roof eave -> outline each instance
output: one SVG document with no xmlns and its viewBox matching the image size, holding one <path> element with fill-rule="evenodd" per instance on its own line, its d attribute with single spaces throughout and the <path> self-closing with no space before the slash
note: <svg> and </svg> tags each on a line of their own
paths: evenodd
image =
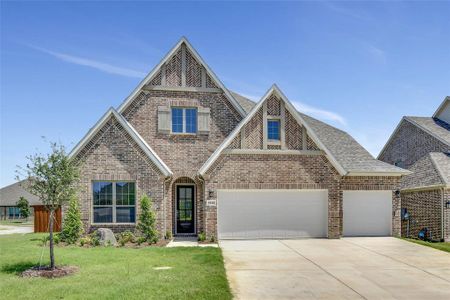
<svg viewBox="0 0 450 300">
<path fill-rule="evenodd" d="M 404 170 L 406 171 L 398 171 L 394 172 L 388 171 L 350 171 L 344 176 L 351 176 L 355 177 L 356 176 L 377 176 L 390 177 L 388 176 L 396 177 L 405 176 L 413 173 L 410 171 Z"/>
<path fill-rule="evenodd" d="M 164 176 L 168 177 L 172 175 L 172 171 L 170 169 L 161 159 L 156 153 L 146 142 L 132 126 L 126 121 L 124 117 L 119 114 L 115 109 L 111 107 L 107 111 L 96 123 L 80 141 L 73 149 L 69 154 L 69 158 L 74 158 L 81 150 L 92 137 L 100 130 L 102 126 L 106 123 L 110 116 L 114 116 L 117 120 L 150 159 L 154 163 Z"/>
</svg>

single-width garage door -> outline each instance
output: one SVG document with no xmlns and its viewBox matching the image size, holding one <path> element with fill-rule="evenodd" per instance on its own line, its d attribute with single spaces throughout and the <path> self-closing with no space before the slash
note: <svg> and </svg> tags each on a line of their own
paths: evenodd
<svg viewBox="0 0 450 300">
<path fill-rule="evenodd" d="M 218 193 L 218 234 L 220 239 L 228 239 L 287 238 L 310 237 L 327 237 L 328 194 L 326 190 L 220 190 Z"/>
<path fill-rule="evenodd" d="M 391 235 L 392 221 L 392 191 L 343 191 L 343 236 L 387 236 Z"/>
</svg>

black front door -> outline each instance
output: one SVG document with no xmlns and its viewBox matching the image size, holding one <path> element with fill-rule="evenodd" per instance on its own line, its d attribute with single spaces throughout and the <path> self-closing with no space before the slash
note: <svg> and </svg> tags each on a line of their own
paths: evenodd
<svg viewBox="0 0 450 300">
<path fill-rule="evenodd" d="M 177 190 L 176 213 L 176 220 L 177 232 L 178 234 L 183 233 L 195 233 L 194 230 L 194 186 L 185 186 L 179 185 L 181 186 L 177 186 Z"/>
</svg>

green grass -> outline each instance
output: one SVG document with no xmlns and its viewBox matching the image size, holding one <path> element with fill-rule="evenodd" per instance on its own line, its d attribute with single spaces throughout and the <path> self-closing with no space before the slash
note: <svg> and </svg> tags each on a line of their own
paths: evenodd
<svg viewBox="0 0 450 300">
<path fill-rule="evenodd" d="M 406 238 L 401 238 L 407 241 L 422 245 L 437 249 L 443 251 L 450 252 L 450 242 L 427 242 L 419 240 Z"/>
<path fill-rule="evenodd" d="M 27 220 L 29 221 L 21 220 L 17 220 L 17 219 L 15 220 L 0 220 L 0 225 L 17 226 L 33 226 L 33 220 L 31 219 Z"/>
<path fill-rule="evenodd" d="M 81 269 L 76 275 L 56 279 L 34 278 L 20 278 L 17 273 L 37 264 L 44 248 L 40 245 L 39 240 L 44 234 L 33 234 L 19 235 L 0 236 L 0 287 L 2 299 L 145 299 L 231 299 L 231 294 L 226 277 L 221 249 L 209 247 L 164 248 L 148 247 L 139 249 L 106 247 L 84 248 L 75 246 L 55 248 L 56 264 L 61 265 L 70 265 L 77 266 Z M 171 270 L 153 270 L 153 267 L 170 266 Z M 48 248 L 44 250 L 44 263 L 48 263 Z"/>
</svg>

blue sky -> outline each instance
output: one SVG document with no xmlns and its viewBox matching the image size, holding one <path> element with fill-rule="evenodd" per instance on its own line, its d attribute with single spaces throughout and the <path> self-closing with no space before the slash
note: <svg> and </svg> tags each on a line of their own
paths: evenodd
<svg viewBox="0 0 450 300">
<path fill-rule="evenodd" d="M 110 106 L 117 107 L 174 44 L 184 34 L 228 88 L 257 100 L 275 82 L 300 110 L 347 131 L 376 156 L 403 115 L 430 116 L 450 91 L 450 2 L 305 2 L 196 2 L 192 3 L 138 2 L 64 2 L 1 2 L 1 37 L 0 186 L 13 183 L 16 166 L 26 164 L 25 156 L 37 151 L 46 152 L 48 147 L 41 137 L 61 142 L 70 150 Z"/>
</svg>

